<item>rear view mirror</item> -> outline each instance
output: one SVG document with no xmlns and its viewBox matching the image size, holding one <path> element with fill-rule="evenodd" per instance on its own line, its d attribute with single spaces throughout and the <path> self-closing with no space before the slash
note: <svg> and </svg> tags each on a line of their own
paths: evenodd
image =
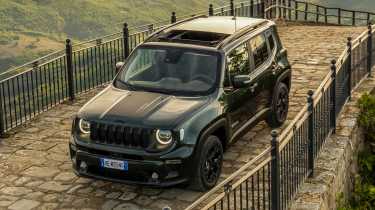
<svg viewBox="0 0 375 210">
<path fill-rule="evenodd" d="M 116 65 L 115 69 L 116 67 L 116 73 L 118 73 L 125 64 L 124 62 L 117 62 Z"/>
<path fill-rule="evenodd" d="M 251 79 L 249 75 L 236 75 L 238 76 L 234 76 L 233 80 L 233 84 L 234 88 L 243 88 L 249 86 L 251 82 Z"/>
</svg>

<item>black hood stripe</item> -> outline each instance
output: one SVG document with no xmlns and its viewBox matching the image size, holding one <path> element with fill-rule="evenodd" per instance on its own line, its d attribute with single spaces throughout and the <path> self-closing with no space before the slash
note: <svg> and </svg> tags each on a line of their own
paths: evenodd
<svg viewBox="0 0 375 210">
<path fill-rule="evenodd" d="M 127 92 L 127 93 L 120 97 L 109 107 L 100 115 L 99 119 L 103 119 L 108 112 L 112 110 L 111 109 L 119 103 L 125 98 L 129 95 L 130 92 Z"/>
</svg>

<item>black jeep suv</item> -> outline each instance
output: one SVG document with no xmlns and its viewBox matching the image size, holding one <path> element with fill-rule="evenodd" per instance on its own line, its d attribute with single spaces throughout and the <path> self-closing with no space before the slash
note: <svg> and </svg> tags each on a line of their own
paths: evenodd
<svg viewBox="0 0 375 210">
<path fill-rule="evenodd" d="M 135 49 L 123 65 L 117 65 L 118 74 L 110 85 L 86 104 L 79 112 L 73 123 L 70 145 L 70 153 L 74 170 L 78 175 L 130 183 L 138 183 L 156 186 L 168 186 L 183 183 L 191 183 L 194 189 L 205 190 L 212 188 L 217 182 L 221 173 L 223 153 L 230 144 L 261 120 L 266 120 L 271 127 L 280 126 L 286 119 L 288 108 L 288 94 L 291 83 L 291 70 L 286 51 L 283 47 L 278 36 L 275 24 L 271 21 L 262 19 L 231 17 L 212 17 L 200 16 L 172 24 L 154 33 Z"/>
</svg>

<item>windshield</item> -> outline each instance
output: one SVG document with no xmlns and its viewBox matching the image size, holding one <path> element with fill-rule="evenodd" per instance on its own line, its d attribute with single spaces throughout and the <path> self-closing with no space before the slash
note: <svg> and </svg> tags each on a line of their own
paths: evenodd
<svg viewBox="0 0 375 210">
<path fill-rule="evenodd" d="M 218 66 L 218 54 L 214 52 L 199 51 L 197 50 L 181 48 L 142 47 L 135 50 L 122 71 L 117 78 L 115 82 L 137 89 L 137 88 L 152 91 L 164 92 L 168 93 L 177 92 L 199 93 L 206 92 L 213 88 L 217 80 Z"/>
</svg>

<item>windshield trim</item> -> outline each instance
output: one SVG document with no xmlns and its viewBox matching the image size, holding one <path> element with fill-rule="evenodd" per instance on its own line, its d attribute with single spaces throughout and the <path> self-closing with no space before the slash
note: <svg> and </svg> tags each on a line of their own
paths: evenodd
<svg viewBox="0 0 375 210">
<path fill-rule="evenodd" d="M 168 94 L 182 96 L 204 96 L 210 94 L 220 87 L 219 82 L 220 84 L 221 77 L 222 55 L 219 51 L 215 50 L 211 50 L 199 49 L 194 48 L 185 46 L 153 45 L 147 45 L 143 44 L 135 48 L 126 60 L 125 64 L 120 70 L 115 77 L 112 83 L 113 86 L 120 89 L 124 89 L 132 91 L 138 91 L 155 92 L 164 94 Z M 139 49 L 184 49 L 188 50 L 192 52 L 197 52 L 203 54 L 215 56 L 217 57 L 216 80 L 208 90 L 202 91 L 173 90 L 165 89 L 151 88 L 140 86 L 130 84 L 118 78 L 125 72 L 130 63 L 128 63 L 135 54 L 134 52 Z M 125 87 L 120 87 L 115 83 L 119 82 Z"/>
</svg>

